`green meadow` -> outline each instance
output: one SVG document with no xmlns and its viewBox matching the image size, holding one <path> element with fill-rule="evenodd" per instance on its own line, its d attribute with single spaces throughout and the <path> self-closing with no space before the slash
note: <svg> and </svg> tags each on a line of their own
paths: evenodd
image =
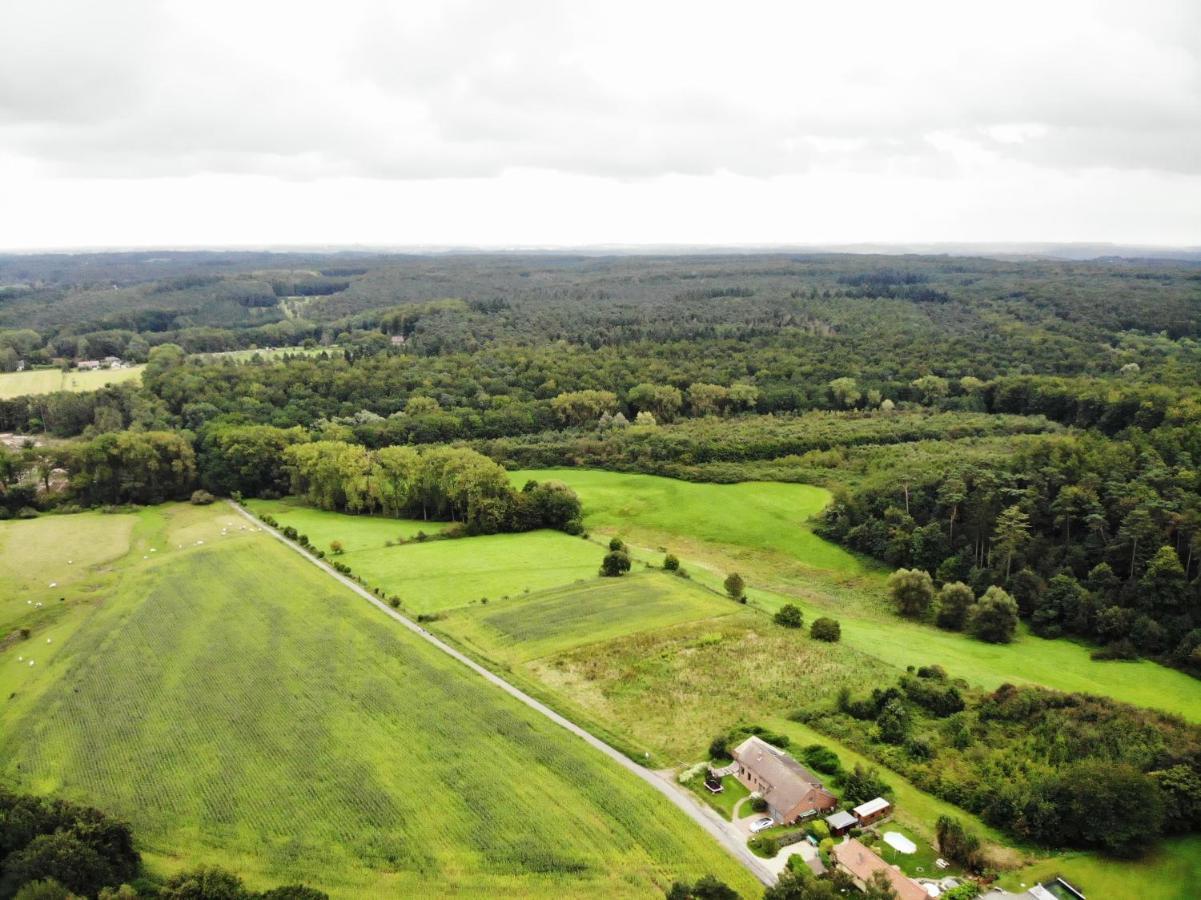
<svg viewBox="0 0 1201 900">
<path fill-rule="evenodd" d="M 677 577 L 658 572 L 643 572 L 616 579 L 600 579 L 481 605 L 451 615 L 440 626 L 470 648 L 478 650 L 490 658 L 519 663 L 632 634 L 659 629 L 686 622 L 723 617 L 737 612 L 740 608 L 727 599 Z"/>
<path fill-rule="evenodd" d="M 674 546 L 680 541 L 725 548 L 737 556 L 742 551 L 778 554 L 807 566 L 854 577 L 874 568 L 869 563 L 813 533 L 808 521 L 829 503 L 830 491 L 812 485 L 771 482 L 746 482 L 734 484 L 695 483 L 655 476 L 580 469 L 517 470 L 510 477 L 519 486 L 529 479 L 561 481 L 574 489 L 581 499 L 587 528 L 619 534 L 636 544 Z M 679 544 L 683 554 L 688 546 Z"/>
<path fill-rule="evenodd" d="M 0 524 L 0 553 L 23 546 L 25 528 L 58 527 L 56 552 L 82 566 L 52 622 L 29 613 L 30 637 L 0 649 L 0 779 L 8 786 L 87 802 L 131 821 L 149 865 L 160 873 L 207 862 L 240 871 L 253 886 L 302 880 L 342 897 L 392 895 L 640 897 L 659 894 L 674 879 L 712 872 L 750 896 L 757 891 L 746 872 L 659 795 L 579 741 L 432 648 L 227 508 L 169 505 L 118 518 L 87 515 Z M 90 556 L 95 521 L 112 524 L 121 535 Z"/>
<path fill-rule="evenodd" d="M 282 525 L 289 525 L 308 536 L 313 546 L 328 553 L 331 541 L 340 540 L 347 553 L 385 547 L 391 542 L 412 540 L 420 531 L 430 536 L 446 529 L 448 523 L 372 516 L 352 516 L 313 508 L 294 498 L 286 498 L 281 500 L 247 500 L 245 506 L 258 515 L 270 514 Z"/>
<path fill-rule="evenodd" d="M 60 391 L 94 391 L 106 385 L 141 379 L 142 365 L 125 368 L 86 370 L 70 370 L 65 372 L 57 368 L 31 369 L 21 372 L 0 373 L 0 399 L 8 399 L 20 396 L 45 394 Z"/>
<path fill-rule="evenodd" d="M 737 569 L 748 582 L 751 605 L 771 614 L 786 602 L 801 606 L 808 621 L 825 614 L 841 620 L 844 645 L 893 668 L 938 663 L 954 675 L 990 690 L 1006 682 L 1039 684 L 1059 690 L 1092 693 L 1201 721 L 1201 683 L 1185 674 L 1148 661 L 1122 662 L 1092 660 L 1089 648 L 1066 640 L 1045 640 L 1024 632 L 1010 645 L 987 644 L 960 634 L 900 619 L 887 607 L 882 571 L 812 534 L 805 522 L 828 502 L 829 493 L 806 485 L 755 483 L 728 485 L 683 482 L 660 477 L 588 470 L 556 469 L 512 472 L 514 481 L 557 479 L 571 485 L 581 497 L 588 527 L 621 534 L 644 544 L 668 546 L 679 554 L 696 581 L 718 590 L 725 572 Z"/>
<path fill-rule="evenodd" d="M 559 532 L 546 530 L 517 534 L 503 534 L 387 546 L 398 538 L 411 539 L 419 530 L 431 535 L 445 528 L 447 524 L 344 514 L 314 509 L 289 501 L 248 501 L 248 507 L 257 513 L 269 513 L 283 526 L 290 525 L 307 535 L 314 546 L 329 553 L 329 542 L 339 539 L 347 549 L 335 559 L 349 566 L 371 586 L 400 597 L 405 610 L 418 614 L 434 613 L 484 600 L 491 601 L 596 577 L 604 551 L 595 544 Z"/>
</svg>

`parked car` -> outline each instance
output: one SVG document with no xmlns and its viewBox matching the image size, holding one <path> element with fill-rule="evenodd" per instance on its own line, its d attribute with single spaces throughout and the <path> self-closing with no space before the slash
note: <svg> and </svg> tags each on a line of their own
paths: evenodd
<svg viewBox="0 0 1201 900">
<path fill-rule="evenodd" d="M 754 821 L 750 826 L 751 833 L 758 833 L 771 827 L 775 824 L 773 819 L 769 817 L 763 817 Z"/>
</svg>

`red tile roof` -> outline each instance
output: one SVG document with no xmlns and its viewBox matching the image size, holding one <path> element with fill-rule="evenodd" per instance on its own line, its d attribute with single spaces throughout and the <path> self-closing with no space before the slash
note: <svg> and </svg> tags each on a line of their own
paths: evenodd
<svg viewBox="0 0 1201 900">
<path fill-rule="evenodd" d="M 838 863 L 844 868 L 857 880 L 865 883 L 870 880 L 875 871 L 884 871 L 900 900 L 928 900 L 929 896 L 923 887 L 894 868 L 870 849 L 855 839 L 849 839 L 833 847 L 833 854 Z"/>
</svg>

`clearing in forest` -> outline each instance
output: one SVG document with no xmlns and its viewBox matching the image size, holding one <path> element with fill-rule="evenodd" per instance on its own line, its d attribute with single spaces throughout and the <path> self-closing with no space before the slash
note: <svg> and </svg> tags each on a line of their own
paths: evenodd
<svg viewBox="0 0 1201 900">
<path fill-rule="evenodd" d="M 102 596 L 71 600 L 72 627 L 47 646 L 36 620 L 31 638 L 0 652 L 0 688 L 8 699 L 0 709 L 0 781 L 13 787 L 85 801 L 131 821 L 149 864 L 161 872 L 208 862 L 241 871 L 253 886 L 304 880 L 337 896 L 445 894 L 464 896 L 657 896 L 674 879 L 713 872 L 748 896 L 756 892 L 755 883 L 717 844 L 659 795 L 592 749 L 388 619 L 266 534 L 230 522 L 227 508 L 166 506 L 140 511 L 135 546 Z M 64 554 L 83 555 L 68 529 L 58 549 Z M 18 662 L 17 655 L 38 657 L 36 668 Z"/>
<path fill-rule="evenodd" d="M 618 533 L 632 542 L 646 546 L 673 546 L 685 554 L 690 548 L 679 541 L 734 551 L 749 550 L 776 554 L 813 569 L 824 570 L 840 576 L 858 576 L 874 568 L 863 559 L 813 533 L 810 520 L 830 502 L 830 491 L 812 485 L 775 482 L 743 482 L 732 484 L 695 483 L 657 476 L 582 469 L 519 470 L 509 474 L 518 487 L 528 480 L 559 481 L 569 485 L 580 496 L 586 527 L 610 533 Z"/>
<path fill-rule="evenodd" d="M 7 399 L 27 395 L 38 395 L 62 391 L 94 391 L 107 385 L 140 379 L 144 365 L 123 368 L 63 371 L 57 368 L 33 369 L 20 372 L 0 373 L 0 399 Z"/>
</svg>

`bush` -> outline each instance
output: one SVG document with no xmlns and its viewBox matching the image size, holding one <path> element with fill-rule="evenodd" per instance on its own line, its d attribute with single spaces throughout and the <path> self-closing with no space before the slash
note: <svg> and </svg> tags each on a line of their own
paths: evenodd
<svg viewBox="0 0 1201 900">
<path fill-rule="evenodd" d="M 747 843 L 748 848 L 754 853 L 759 856 L 770 859 L 775 857 L 778 853 L 780 848 L 778 840 L 774 837 L 763 835 L 757 835 L 749 840 Z"/>
<path fill-rule="evenodd" d="M 828 775 L 835 775 L 841 771 L 841 761 L 835 752 L 820 744 L 813 744 L 804 748 L 801 753 L 802 760 L 813 769 Z"/>
<path fill-rule="evenodd" d="M 680 567 L 680 560 L 674 555 L 669 553 L 664 556 L 663 566 L 664 570 L 672 572 L 678 571 Z"/>
<path fill-rule="evenodd" d="M 339 540 L 334 540 L 329 543 L 330 551 L 335 555 L 340 555 L 344 553 L 344 544 Z"/>
<path fill-rule="evenodd" d="M 610 551 L 615 552 L 622 552 L 626 551 L 626 546 L 621 539 L 617 537 L 613 537 L 610 541 L 608 546 Z"/>
<path fill-rule="evenodd" d="M 619 577 L 629 571 L 631 567 L 631 562 L 627 553 L 622 550 L 611 550 L 603 559 L 599 574 L 605 577 Z"/>
<path fill-rule="evenodd" d="M 191 494 L 190 501 L 192 505 L 208 505 L 213 503 L 216 499 L 214 495 L 203 489 L 198 489 Z"/>
<path fill-rule="evenodd" d="M 756 796 L 751 799 L 750 804 L 752 811 L 758 813 L 762 813 L 766 812 L 768 808 L 768 804 L 765 798 Z"/>
<path fill-rule="evenodd" d="M 839 621 L 826 617 L 821 617 L 814 620 L 810 628 L 810 633 L 811 637 L 817 640 L 828 642 L 836 642 L 840 641 L 841 635 L 841 627 Z"/>
<path fill-rule="evenodd" d="M 803 627 L 803 615 L 801 610 L 796 606 L 792 604 L 784 604 L 775 614 L 773 618 L 776 624 L 786 628 L 797 629 Z"/>
<path fill-rule="evenodd" d="M 745 583 L 742 577 L 737 573 L 731 573 L 724 579 L 724 587 L 728 595 L 735 600 L 743 600 L 745 596 Z"/>
</svg>

